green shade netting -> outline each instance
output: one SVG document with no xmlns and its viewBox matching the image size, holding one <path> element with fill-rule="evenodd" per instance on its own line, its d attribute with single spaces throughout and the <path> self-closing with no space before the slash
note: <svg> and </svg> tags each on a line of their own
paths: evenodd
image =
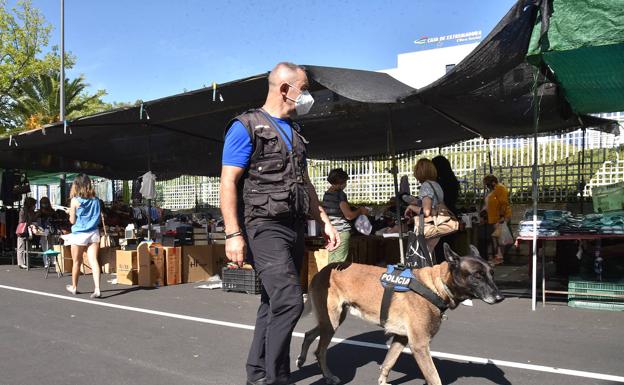
<svg viewBox="0 0 624 385">
<path fill-rule="evenodd" d="M 542 61 L 550 67 L 574 111 L 578 114 L 620 111 L 624 111 L 624 0 L 553 0 L 549 28 L 540 43 L 541 18 L 539 14 L 530 41 L 527 58 L 531 64 L 538 65 Z"/>
</svg>

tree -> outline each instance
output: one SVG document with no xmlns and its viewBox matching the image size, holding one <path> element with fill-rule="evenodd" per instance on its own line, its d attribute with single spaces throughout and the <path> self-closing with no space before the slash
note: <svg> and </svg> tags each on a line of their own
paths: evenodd
<svg viewBox="0 0 624 385">
<path fill-rule="evenodd" d="M 22 126 L 27 129 L 37 128 L 60 120 L 60 76 L 59 71 L 51 71 L 32 76 L 18 83 L 15 95 L 13 109 L 16 121 Z M 100 99 L 107 93 L 103 90 L 99 90 L 94 94 L 89 94 L 86 90 L 88 85 L 81 76 L 71 80 L 65 78 L 65 104 L 66 118 L 71 119 L 103 111 L 110 107 L 105 103 Z"/>
<path fill-rule="evenodd" d="M 36 57 L 48 43 L 48 39 L 50 32 L 50 27 L 45 21 L 39 10 L 33 8 L 29 0 L 19 1 L 11 13 L 7 8 L 6 0 L 0 0 L 0 125 L 11 125 L 10 105 L 11 101 L 11 95 L 20 80 L 54 67 L 58 63 L 53 55 L 46 55 L 42 60 Z"/>
</svg>

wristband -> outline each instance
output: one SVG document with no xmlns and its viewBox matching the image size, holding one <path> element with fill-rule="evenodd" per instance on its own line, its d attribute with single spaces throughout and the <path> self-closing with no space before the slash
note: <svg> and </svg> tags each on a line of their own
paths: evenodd
<svg viewBox="0 0 624 385">
<path fill-rule="evenodd" d="M 225 235 L 225 239 L 227 240 L 238 236 L 242 236 L 242 232 L 240 231 L 238 231 L 233 233 L 227 234 Z"/>
</svg>

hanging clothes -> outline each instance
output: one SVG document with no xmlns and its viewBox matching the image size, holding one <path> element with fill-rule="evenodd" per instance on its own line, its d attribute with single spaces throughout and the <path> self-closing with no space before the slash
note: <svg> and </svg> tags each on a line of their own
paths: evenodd
<svg viewBox="0 0 624 385">
<path fill-rule="evenodd" d="M 142 196 L 140 191 L 142 186 L 141 179 L 137 179 L 132 181 L 132 191 L 131 198 L 133 201 L 142 199 Z"/>
<path fill-rule="evenodd" d="M 142 182 L 140 190 L 141 195 L 145 199 L 154 199 L 156 196 L 156 186 L 155 188 L 156 177 L 150 170 L 142 176 Z"/>
</svg>

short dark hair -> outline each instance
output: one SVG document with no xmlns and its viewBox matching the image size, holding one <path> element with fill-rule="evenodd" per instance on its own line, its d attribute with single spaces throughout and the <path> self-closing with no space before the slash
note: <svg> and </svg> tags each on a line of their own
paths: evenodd
<svg viewBox="0 0 624 385">
<path fill-rule="evenodd" d="M 483 180 L 484 185 L 488 186 L 494 183 L 495 184 L 499 183 L 498 182 L 498 180 L 496 176 L 489 174 L 484 177 Z"/>
<path fill-rule="evenodd" d="M 327 180 L 330 184 L 334 185 L 339 184 L 346 182 L 349 178 L 349 175 L 341 168 L 335 168 L 337 169 L 332 169 L 329 173 Z"/>
</svg>

